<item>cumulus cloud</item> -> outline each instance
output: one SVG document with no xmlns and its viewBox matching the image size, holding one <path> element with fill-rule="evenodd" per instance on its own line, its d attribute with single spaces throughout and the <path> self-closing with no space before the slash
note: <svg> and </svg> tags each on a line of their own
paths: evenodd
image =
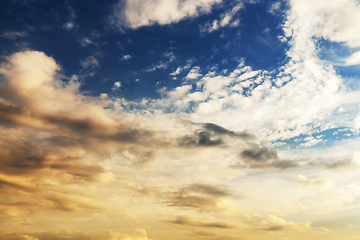
<svg viewBox="0 0 360 240">
<path fill-rule="evenodd" d="M 345 65 L 350 66 L 355 65 L 359 65 L 360 63 L 360 51 L 354 53 L 346 59 L 345 60 Z"/>
<path fill-rule="evenodd" d="M 194 60 L 195 59 L 189 59 L 188 61 L 187 59 L 187 64 L 184 66 L 178 66 L 174 72 L 170 73 L 170 75 L 174 76 L 173 79 L 177 79 L 177 77 L 175 77 L 185 70 L 189 69 L 191 66 Z"/>
<path fill-rule="evenodd" d="M 329 161 L 322 163 L 327 167 L 333 169 L 348 169 L 359 168 L 360 166 L 360 153 L 357 151 L 355 151 L 346 159 L 335 161 Z"/>
<path fill-rule="evenodd" d="M 180 98 L 185 96 L 192 88 L 192 86 L 190 85 L 183 85 L 185 86 L 181 86 L 176 88 L 170 92 L 168 93 L 172 100 L 176 100 Z"/>
<path fill-rule="evenodd" d="M 188 0 L 182 1 L 175 0 L 165 1 L 153 0 L 149 1 L 141 0 L 124 0 L 117 3 L 114 11 L 110 19 L 111 23 L 116 24 L 114 25 L 127 27 L 135 29 L 144 26 L 150 26 L 156 24 L 164 25 L 177 22 L 183 19 L 191 17 L 195 17 L 201 14 L 210 12 L 213 6 L 222 2 L 222 0 L 200 0 L 192 1 Z"/>
<path fill-rule="evenodd" d="M 186 77 L 184 77 L 188 80 L 192 80 L 197 79 L 203 75 L 200 72 L 200 67 L 196 66 L 194 66 L 188 73 Z"/>
</svg>

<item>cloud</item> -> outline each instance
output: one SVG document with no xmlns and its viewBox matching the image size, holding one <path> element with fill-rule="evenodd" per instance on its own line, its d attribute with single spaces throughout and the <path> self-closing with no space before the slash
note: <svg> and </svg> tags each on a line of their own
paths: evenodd
<svg viewBox="0 0 360 240">
<path fill-rule="evenodd" d="M 173 0 L 165 1 L 153 0 L 149 1 L 141 0 L 124 0 L 117 3 L 114 11 L 110 18 L 110 22 L 120 27 L 128 27 L 134 29 L 144 26 L 150 26 L 156 24 L 164 25 L 178 22 L 179 21 L 191 17 L 195 17 L 202 14 L 210 12 L 213 6 L 222 2 L 221 0 L 199 0 L 193 1 L 187 0 L 183 1 Z"/>
<path fill-rule="evenodd" d="M 268 148 L 262 147 L 257 146 L 252 149 L 248 149 L 241 152 L 241 157 L 245 159 L 248 161 L 262 162 L 267 161 L 270 159 L 278 159 L 278 155 L 277 155 L 276 151 L 267 149 Z"/>
<path fill-rule="evenodd" d="M 7 32 L 6 32 L 0 35 L 0 38 L 2 38 L 14 40 L 15 39 L 25 37 L 29 35 L 25 32 L 9 31 Z"/>
<path fill-rule="evenodd" d="M 343 90 L 342 80 L 336 73 L 333 67 L 322 61 L 317 54 L 317 49 L 314 38 L 317 34 L 311 30 L 315 27 L 312 22 L 306 20 L 306 26 L 300 22 L 308 18 L 304 16 L 298 17 L 296 8 L 288 11 L 287 20 L 284 25 L 285 36 L 290 47 L 287 53 L 289 61 L 278 70 L 271 72 L 263 70 L 255 70 L 241 62 L 238 67 L 228 74 L 211 71 L 202 76 L 199 68 L 193 68 L 185 79 L 191 80 L 199 79 L 190 93 L 179 99 L 174 104 L 182 111 L 191 103 L 189 119 L 195 122 L 212 122 L 216 124 L 220 124 L 230 130 L 254 132 L 257 137 L 271 141 L 289 139 L 303 134 L 307 134 L 317 128 L 325 129 L 329 127 L 330 115 L 340 106 Z M 310 144 L 321 143 L 320 139 L 316 139 Z M 296 0 L 290 3 L 300 4 Z M 304 10 L 301 14 L 307 14 Z"/>
<path fill-rule="evenodd" d="M 177 79 L 177 77 L 175 77 L 185 70 L 189 69 L 194 61 L 194 59 L 189 59 L 188 61 L 187 59 L 187 64 L 184 66 L 178 66 L 176 70 L 173 72 L 169 74 L 173 76 L 174 76 L 173 79 Z"/>
<path fill-rule="evenodd" d="M 68 230 L 64 231 L 57 231 L 37 232 L 26 234 L 15 233 L 7 234 L 0 234 L 1 238 L 5 240 L 40 240 L 38 239 L 49 240 L 65 239 L 76 240 L 87 240 L 91 239 L 96 240 L 149 240 L 146 231 L 142 229 L 137 229 L 135 230 L 129 231 L 126 233 L 122 233 L 115 231 L 111 230 L 93 233 L 77 231 Z"/>
<path fill-rule="evenodd" d="M 358 151 L 354 151 L 349 157 L 349 158 L 333 162 L 331 162 L 327 161 L 323 163 L 326 167 L 333 169 L 340 169 L 338 170 L 344 169 L 348 169 L 359 168 L 360 166 L 360 154 Z"/>
<path fill-rule="evenodd" d="M 231 164 L 230 167 L 235 168 L 244 169 L 248 168 L 253 169 L 263 169 L 272 168 L 281 170 L 290 169 L 295 169 L 301 167 L 297 160 L 291 160 L 283 159 L 279 158 L 276 150 L 271 150 L 267 147 L 261 144 L 255 144 L 250 142 L 249 146 L 240 152 L 239 156 L 240 160 L 234 164 Z"/>
<path fill-rule="evenodd" d="M 321 37 L 334 42 L 344 42 L 350 47 L 356 47 L 360 46 L 360 35 L 357 30 L 357 27 L 360 22 L 359 11 L 360 13 L 360 5 L 354 1 L 349 0 L 343 1 L 339 0 L 335 0 L 329 3 L 328 1 L 317 1 L 315 5 L 310 1 L 291 0 L 290 3 L 293 20 L 300 20 L 297 22 L 304 24 L 303 27 L 307 26 L 310 27 L 308 31 L 316 36 Z M 301 17 L 307 17 L 300 21 Z"/>
<path fill-rule="evenodd" d="M 270 7 L 269 11 L 271 14 L 275 14 L 279 13 L 281 9 L 280 10 L 282 2 L 281 1 L 277 1 L 273 3 L 272 3 Z"/>
<path fill-rule="evenodd" d="M 261 216 L 258 214 L 250 214 L 241 219 L 237 219 L 236 224 L 231 223 L 227 222 L 221 222 L 212 220 L 200 220 L 194 217 L 179 216 L 174 220 L 168 222 L 177 224 L 189 226 L 193 227 L 210 228 L 217 229 L 215 228 L 225 229 L 240 228 L 244 230 L 261 230 L 267 232 L 283 232 L 287 231 L 298 232 L 308 232 L 314 230 L 311 226 L 311 222 L 301 222 L 297 223 L 285 221 L 285 220 L 276 216 L 272 215 L 268 215 L 265 217 Z"/>
<path fill-rule="evenodd" d="M 133 57 L 130 55 L 124 55 L 121 59 L 121 61 L 127 61 L 131 59 Z"/>
<path fill-rule="evenodd" d="M 326 180 L 321 178 L 322 177 L 318 175 L 306 176 L 300 174 L 297 176 L 292 178 L 290 181 L 301 185 L 307 185 L 305 186 L 316 185 L 321 185 L 329 183 L 330 182 Z"/>
<path fill-rule="evenodd" d="M 68 7 L 68 11 L 69 13 L 68 20 L 63 26 L 64 29 L 68 31 L 69 31 L 75 27 L 76 26 L 75 24 L 75 20 L 77 17 L 75 13 L 75 10 L 69 6 Z"/>
<path fill-rule="evenodd" d="M 240 21 L 238 19 L 234 20 L 233 19 L 235 15 L 238 11 L 244 7 L 243 3 L 239 3 L 233 7 L 232 8 L 231 10 L 221 15 L 219 20 L 217 19 L 212 21 L 211 23 L 209 22 L 202 26 L 200 26 L 200 33 L 210 33 L 226 26 L 235 27 L 239 26 Z"/>
<path fill-rule="evenodd" d="M 1 239 L 8 240 L 39 240 L 38 238 L 31 236 L 30 236 L 26 234 L 2 234 L 2 236 L 0 235 L 3 238 Z"/>
<path fill-rule="evenodd" d="M 159 69 L 167 69 L 170 63 L 174 61 L 176 58 L 176 56 L 171 52 L 165 52 L 162 56 L 168 59 L 168 61 L 164 62 L 165 61 L 160 61 L 157 63 L 155 63 L 148 67 L 144 69 L 147 72 L 151 72 L 155 71 Z"/>
<path fill-rule="evenodd" d="M 80 64 L 81 64 L 83 68 L 87 69 L 88 68 L 92 68 L 99 67 L 99 63 L 97 59 L 93 56 L 88 56 L 90 57 L 86 57 L 84 60 L 80 60 Z"/>
<path fill-rule="evenodd" d="M 226 223 L 220 222 L 208 222 L 198 221 L 194 219 L 189 217 L 185 217 L 181 216 L 182 217 L 178 217 L 174 220 L 168 222 L 176 224 L 191 226 L 196 227 L 208 228 L 212 228 L 229 229 L 234 228 L 234 226 Z"/>
<path fill-rule="evenodd" d="M 330 184 L 318 185 L 321 191 L 311 192 L 313 191 L 305 192 L 300 196 L 296 198 L 283 201 L 277 206 L 283 213 L 290 214 L 302 213 L 314 215 L 323 215 L 328 213 L 339 212 L 347 209 L 351 209 L 359 206 L 358 198 L 359 196 L 359 182 L 354 182 L 344 185 L 332 185 Z M 301 205 L 303 209 L 298 209 Z M 306 179 L 305 182 L 309 182 Z M 302 180 L 302 185 L 304 182 Z"/>
<path fill-rule="evenodd" d="M 120 89 L 121 85 L 122 84 L 118 81 L 116 82 L 115 82 L 111 90 L 114 91 L 116 91 Z"/>
<path fill-rule="evenodd" d="M 355 65 L 359 65 L 360 63 L 360 51 L 354 53 L 346 59 L 345 60 L 345 65 L 350 66 Z"/>
<path fill-rule="evenodd" d="M 170 206 L 174 207 L 191 208 L 197 209 L 201 211 L 213 211 L 221 209 L 220 204 L 223 198 L 233 196 L 231 192 L 222 186 L 219 186 L 207 184 L 202 184 L 196 183 L 182 188 L 170 195 L 168 200 L 166 203 Z"/>
<path fill-rule="evenodd" d="M 269 215 L 265 217 L 262 217 L 257 214 L 255 214 L 251 216 L 251 220 L 246 221 L 252 228 L 256 228 L 260 229 L 264 231 L 275 232 L 286 231 L 307 232 L 311 230 L 312 230 L 311 223 L 312 222 L 306 222 L 298 223 L 288 222 L 280 218 L 273 215 Z"/>
<path fill-rule="evenodd" d="M 210 228 L 215 231 L 246 227 L 246 229 L 267 232 L 292 231 L 307 231 L 311 228 L 310 223 L 295 223 L 281 219 L 272 215 L 267 217 L 251 216 L 250 212 L 268 207 L 270 211 L 274 209 L 273 202 L 264 192 L 272 187 L 281 193 L 284 185 L 293 187 L 294 182 L 305 185 L 311 181 L 321 188 L 320 180 L 309 173 L 306 178 L 295 177 L 290 181 L 270 179 L 265 190 L 259 186 L 267 176 L 279 171 L 269 171 L 265 174 L 265 170 L 283 170 L 289 168 L 295 169 L 304 166 L 338 169 L 328 161 L 314 166 L 306 159 L 285 158 L 247 131 L 230 129 L 213 121 L 191 121 L 179 118 L 177 114 L 155 111 L 160 104 L 178 103 L 180 109 L 186 101 L 204 101 L 212 95 L 227 99 L 221 89 L 232 89 L 237 85 L 251 80 L 260 85 L 262 79 L 269 77 L 263 72 L 253 71 L 250 67 L 240 66 L 226 77 L 210 72 L 201 78 L 199 84 L 185 84 L 168 92 L 167 97 L 157 101 L 145 100 L 139 103 L 128 101 L 103 94 L 99 97 L 85 96 L 79 89 L 80 84 L 74 75 L 70 80 L 57 74 L 61 69 L 54 59 L 40 52 L 25 51 L 8 56 L 0 66 L 1 79 L 0 94 L 0 184 L 2 194 L 7 197 L 0 199 L 0 214 L 5 218 L 16 217 L 34 220 L 34 229 L 43 227 L 43 216 L 63 217 L 67 223 L 58 223 L 72 228 L 93 226 L 91 221 L 81 224 L 79 218 L 90 215 L 105 222 L 101 227 L 113 226 L 113 219 L 118 219 L 118 224 L 133 224 L 133 216 L 142 216 L 141 224 L 157 224 L 164 219 L 170 219 L 170 225 L 193 228 Z M 70 239 L 81 239 L 90 236 L 94 239 L 148 239 L 146 234 L 133 235 L 116 233 L 87 235 L 78 233 L 61 234 Z M 296 197 L 288 190 L 282 197 L 287 201 L 285 210 L 291 212 L 295 205 L 298 210 L 309 197 L 301 191 Z M 358 192 L 356 183 L 343 188 L 347 201 L 337 198 L 326 210 L 330 212 L 340 208 Z M 47 233 L 21 232 L 16 237 L 23 235 L 40 239 L 60 236 L 51 231 Z M 316 206 L 311 204 L 304 211 L 322 212 L 315 207 L 324 201 L 322 195 Z M 197 217 L 173 217 L 186 215 L 196 212 Z M 355 157 L 345 164 L 350 166 L 357 161 Z M 57 227 L 56 219 L 47 224 Z M 172 60 L 172 55 L 168 53 L 163 56 Z M 310 203 L 318 199 L 310 196 Z M 270 201 L 252 201 L 256 198 Z M 257 181 L 249 180 L 247 174 Z M 11 235 L 3 235 L 6 240 Z M 266 105 L 266 100 L 259 103 Z M 356 207 L 355 203 L 348 208 Z M 255 210 L 245 210 L 250 207 Z"/>
<path fill-rule="evenodd" d="M 78 42 L 80 43 L 81 47 L 85 47 L 89 45 L 96 45 L 98 44 L 94 42 L 90 39 L 86 37 L 85 38 L 79 39 Z"/>
<path fill-rule="evenodd" d="M 186 77 L 184 77 L 188 80 L 194 80 L 199 78 L 203 75 L 200 72 L 200 67 L 196 66 L 194 66 L 188 73 Z"/>
<path fill-rule="evenodd" d="M 171 98 L 172 100 L 176 100 L 180 98 L 185 96 L 192 88 L 192 86 L 190 85 L 183 85 L 185 86 L 180 86 L 169 92 L 168 94 Z"/>
<path fill-rule="evenodd" d="M 183 69 L 183 68 L 179 66 L 174 72 L 170 73 L 170 75 L 175 76 L 179 75 Z"/>
</svg>

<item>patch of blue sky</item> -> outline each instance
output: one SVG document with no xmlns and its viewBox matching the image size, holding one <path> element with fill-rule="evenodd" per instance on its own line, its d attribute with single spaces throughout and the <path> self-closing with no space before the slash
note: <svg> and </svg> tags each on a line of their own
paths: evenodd
<svg viewBox="0 0 360 240">
<path fill-rule="evenodd" d="M 322 39 L 318 39 L 318 50 L 319 50 L 318 54 L 320 59 L 324 60 L 333 66 L 336 71 L 343 79 L 343 83 L 350 89 L 355 90 L 359 90 L 360 88 L 359 82 L 358 82 L 360 74 L 360 65 L 358 64 L 351 65 L 347 63 L 347 59 L 353 54 L 360 51 L 360 48 L 352 48 L 348 46 L 344 43 L 334 42 L 328 40 Z"/>
<path fill-rule="evenodd" d="M 356 139 L 359 137 L 359 133 L 352 131 L 352 129 L 348 127 L 337 127 L 321 131 L 321 129 L 315 129 L 309 134 L 301 134 L 295 137 L 289 139 L 276 141 L 273 143 L 277 149 L 300 148 L 312 148 L 314 147 L 319 148 L 323 147 L 324 148 L 336 145 L 337 141 Z M 284 142 L 286 144 L 280 144 Z"/>
</svg>

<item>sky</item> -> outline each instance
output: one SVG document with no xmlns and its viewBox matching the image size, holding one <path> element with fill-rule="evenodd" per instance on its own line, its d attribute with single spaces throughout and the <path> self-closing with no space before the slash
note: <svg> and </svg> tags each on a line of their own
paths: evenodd
<svg viewBox="0 0 360 240">
<path fill-rule="evenodd" d="M 0 238 L 6 240 L 241 240 L 267 239 L 272 240 L 360 240 L 360 67 L 360 2 L 356 0 L 71 0 L 60 1 L 39 0 L 6 0 L 0 2 Z"/>
</svg>

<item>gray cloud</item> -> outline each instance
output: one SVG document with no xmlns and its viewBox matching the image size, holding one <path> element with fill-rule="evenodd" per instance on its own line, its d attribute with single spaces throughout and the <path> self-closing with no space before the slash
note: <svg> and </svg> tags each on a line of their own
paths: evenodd
<svg viewBox="0 0 360 240">
<path fill-rule="evenodd" d="M 263 169 L 272 168 L 276 169 L 283 170 L 291 168 L 296 168 L 300 167 L 298 160 L 294 160 L 280 159 L 278 155 L 276 150 L 272 150 L 260 144 L 255 144 L 251 143 L 250 146 L 241 151 L 239 155 L 241 161 L 229 166 L 233 168 L 246 169 Z"/>
<path fill-rule="evenodd" d="M 178 190 L 168 195 L 166 203 L 170 206 L 177 207 L 192 208 L 197 209 L 201 211 L 214 211 L 219 210 L 218 203 L 223 200 L 223 198 L 229 197 L 233 197 L 233 194 L 227 189 L 222 186 L 206 184 L 195 183 L 181 188 Z"/>
<path fill-rule="evenodd" d="M 255 148 L 243 150 L 240 155 L 241 155 L 241 158 L 245 159 L 245 161 L 264 162 L 271 160 L 277 160 L 278 158 L 277 152 L 273 150 L 269 150 L 268 148 L 261 146 L 256 146 Z"/>
<path fill-rule="evenodd" d="M 168 221 L 168 222 L 176 224 L 191 226 L 195 227 L 212 228 L 217 228 L 228 229 L 235 228 L 235 226 L 233 225 L 221 222 L 208 222 L 198 221 L 188 217 L 179 216 L 174 220 Z"/>
<path fill-rule="evenodd" d="M 205 123 L 203 124 L 205 128 L 205 129 L 214 133 L 218 134 L 229 135 L 227 136 L 237 137 L 245 139 L 250 139 L 254 138 L 254 136 L 246 132 L 236 133 L 227 129 L 224 128 L 218 125 L 211 123 Z"/>
</svg>

